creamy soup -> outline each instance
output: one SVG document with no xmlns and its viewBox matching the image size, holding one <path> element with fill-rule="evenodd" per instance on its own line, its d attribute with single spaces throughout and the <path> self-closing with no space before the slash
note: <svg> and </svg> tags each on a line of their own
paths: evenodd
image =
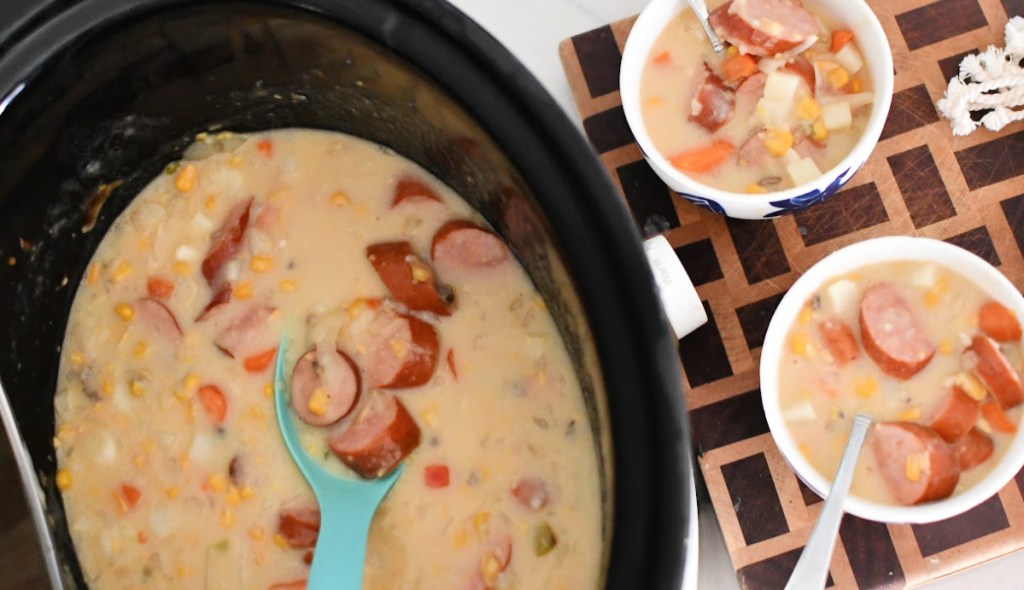
<svg viewBox="0 0 1024 590">
<path fill-rule="evenodd" d="M 720 37 L 730 45 L 721 55 L 715 53 L 694 13 L 686 9 L 669 22 L 653 45 L 642 75 L 640 92 L 643 123 L 657 150 L 679 170 L 712 187 L 734 192 L 761 193 L 783 190 L 816 179 L 848 155 L 864 131 L 873 101 L 871 82 L 855 37 L 826 16 L 801 5 L 799 0 L 731 0 L 711 12 L 710 22 Z"/>
<path fill-rule="evenodd" d="M 348 477 L 377 477 L 404 461 L 404 472 L 373 518 L 364 573 L 365 589 L 595 588 L 600 577 L 602 551 L 600 493 L 595 450 L 580 388 L 553 320 L 523 269 L 467 203 L 420 168 L 379 146 L 352 137 L 318 131 L 286 130 L 252 136 L 208 135 L 146 188 L 114 224 L 93 258 L 72 307 L 56 393 L 58 474 L 70 530 L 86 581 L 94 588 L 304 588 L 318 529 L 346 523 L 320 522 L 315 499 L 285 448 L 275 421 L 272 382 L 277 344 L 286 333 L 289 344 L 283 363 L 307 452 Z"/>
<path fill-rule="evenodd" d="M 964 491 L 983 478 L 1004 455 L 1019 424 L 1024 393 L 1018 374 L 1022 367 L 1021 328 L 1013 313 L 989 297 L 980 287 L 947 268 L 931 263 L 902 262 L 868 266 L 824 284 L 808 301 L 788 333 L 778 383 L 782 415 L 802 454 L 824 477 L 831 478 L 837 469 L 856 414 L 864 413 L 875 421 L 853 478 L 852 493 L 867 500 L 891 504 L 912 504 L 938 499 Z"/>
</svg>

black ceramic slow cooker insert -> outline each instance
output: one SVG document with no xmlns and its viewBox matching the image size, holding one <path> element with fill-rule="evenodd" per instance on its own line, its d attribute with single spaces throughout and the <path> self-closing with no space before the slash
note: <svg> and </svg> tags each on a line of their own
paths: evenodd
<svg viewBox="0 0 1024 590">
<path fill-rule="evenodd" d="M 689 447 L 675 345 L 656 298 L 654 284 L 629 215 L 595 157 L 571 123 L 539 85 L 505 49 L 457 10 L 439 0 L 295 0 L 291 1 L 59 0 L 30 6 L 0 23 L 0 325 L 5 351 L 0 357 L 0 409 L 19 463 L 55 587 L 86 588 L 67 529 L 61 498 L 54 484 L 53 401 L 60 349 L 70 306 L 86 265 L 112 221 L 168 162 L 176 160 L 198 132 L 217 130 L 252 131 L 288 127 L 320 128 L 353 134 L 389 147 L 427 168 L 481 211 L 509 243 L 546 300 L 564 338 L 584 390 L 602 462 L 607 589 L 680 589 L 683 573 L 691 478 L 687 465 Z M 4 3 L 5 14 L 19 6 Z"/>
</svg>

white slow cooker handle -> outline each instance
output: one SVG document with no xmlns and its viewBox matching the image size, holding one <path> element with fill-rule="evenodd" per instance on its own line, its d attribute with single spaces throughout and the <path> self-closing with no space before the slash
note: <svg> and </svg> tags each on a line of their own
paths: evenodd
<svg viewBox="0 0 1024 590">
<path fill-rule="evenodd" d="M 707 322 L 707 315 L 697 291 L 670 244 L 664 236 L 658 235 L 644 241 L 643 246 L 658 288 L 660 301 L 676 335 L 679 340 Z"/>
</svg>

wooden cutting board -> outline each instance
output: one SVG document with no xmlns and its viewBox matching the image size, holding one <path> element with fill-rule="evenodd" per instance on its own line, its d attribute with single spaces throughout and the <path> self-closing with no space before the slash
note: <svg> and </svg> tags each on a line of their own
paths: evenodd
<svg viewBox="0 0 1024 590">
<path fill-rule="evenodd" d="M 646 235 L 665 233 L 695 283 L 708 313 L 709 323 L 679 343 L 695 446 L 741 587 L 752 589 L 783 588 L 821 508 L 821 499 L 799 482 L 774 445 L 761 408 L 757 368 L 768 321 L 783 295 L 801 273 L 827 254 L 850 243 L 884 235 L 916 235 L 941 239 L 968 249 L 1000 268 L 1019 288 L 1024 287 L 1024 124 L 995 133 L 985 130 L 957 139 L 934 109 L 964 55 L 993 44 L 1002 46 L 1008 16 L 1024 14 L 1024 0 L 869 0 L 887 34 L 894 53 L 895 93 L 889 117 L 874 155 L 843 191 L 824 203 L 772 222 L 731 220 L 696 207 L 673 195 L 643 160 L 626 123 L 618 91 L 618 72 L 622 49 L 635 17 L 564 40 L 559 51 L 588 137 L 625 198 L 640 230 Z M 898 588 L 914 586 L 1024 548 L 1024 473 L 988 501 L 960 517 L 928 525 L 886 525 L 846 516 L 831 566 L 829 583 L 838 588 Z M 1024 577 L 1005 586 L 1024 587 Z"/>
</svg>

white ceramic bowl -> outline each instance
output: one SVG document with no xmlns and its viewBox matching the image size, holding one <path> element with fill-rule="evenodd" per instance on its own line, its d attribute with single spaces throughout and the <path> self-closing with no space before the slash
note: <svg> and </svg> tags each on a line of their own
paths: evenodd
<svg viewBox="0 0 1024 590">
<path fill-rule="evenodd" d="M 640 107 L 640 83 L 644 67 L 653 44 L 668 22 L 683 10 L 691 10 L 686 0 L 652 0 L 636 21 L 625 46 L 621 62 L 620 81 L 621 100 L 627 121 L 645 158 L 661 179 L 682 198 L 718 213 L 737 218 L 750 219 L 768 219 L 799 210 L 821 201 L 835 193 L 860 169 L 876 146 L 887 116 L 892 98 L 894 73 L 891 51 L 885 33 L 871 9 L 864 0 L 811 0 L 813 4 L 854 32 L 873 83 L 875 98 L 865 132 L 853 149 L 837 166 L 828 170 L 818 179 L 783 191 L 761 194 L 734 193 L 711 187 L 697 181 L 674 168 L 665 156 L 658 152 L 645 129 Z"/>
<path fill-rule="evenodd" d="M 826 496 L 832 482 L 816 470 L 805 458 L 783 422 L 778 399 L 778 371 L 789 328 L 793 325 L 803 304 L 824 282 L 871 264 L 896 261 L 919 261 L 936 263 L 952 270 L 977 284 L 990 296 L 1015 312 L 1018 317 L 1024 317 L 1024 297 L 1004 275 L 981 258 L 961 248 L 934 239 L 905 237 L 883 237 L 856 243 L 836 251 L 820 261 L 800 277 L 784 297 L 772 318 L 763 344 L 760 367 L 760 379 L 763 407 L 773 437 L 782 454 L 801 480 L 819 495 Z M 1009 482 L 1024 465 L 1024 435 L 1017 434 L 1006 453 L 988 474 L 974 486 L 947 499 L 915 506 L 896 506 L 871 502 L 851 496 L 847 498 L 844 511 L 869 520 L 894 523 L 924 523 L 945 519 L 967 511 L 988 499 Z"/>
</svg>

